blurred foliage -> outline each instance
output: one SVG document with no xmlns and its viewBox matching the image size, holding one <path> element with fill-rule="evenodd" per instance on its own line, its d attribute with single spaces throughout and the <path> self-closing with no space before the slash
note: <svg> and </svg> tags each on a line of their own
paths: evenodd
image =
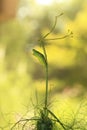
<svg viewBox="0 0 87 130">
<path fill-rule="evenodd" d="M 38 39 L 40 38 L 50 30 L 54 23 L 55 16 L 63 12 L 65 14 L 58 18 L 58 22 L 54 31 L 48 38 L 54 38 L 63 36 L 67 34 L 68 30 L 72 30 L 74 34 L 72 39 L 69 37 L 65 39 L 53 41 L 50 40 L 45 42 L 47 50 L 49 63 L 49 86 L 52 91 L 51 94 L 51 99 L 54 95 L 62 93 L 60 97 L 65 96 L 65 98 L 72 97 L 78 98 L 80 96 L 86 95 L 87 85 L 87 43 L 86 45 L 87 37 L 87 24 L 86 26 L 87 20 L 87 0 L 72 0 L 59 3 L 55 0 L 51 5 L 41 5 L 37 4 L 34 0 L 20 0 L 19 8 L 16 19 L 10 20 L 5 23 L 0 24 L 0 115 L 2 116 L 1 123 L 3 127 L 4 122 L 7 121 L 15 116 L 14 118 L 17 119 L 22 115 L 17 113 L 25 113 L 26 108 L 28 110 L 30 109 L 28 107 L 33 106 L 29 99 L 34 99 L 35 90 L 37 90 L 39 94 L 38 97 L 41 96 L 38 98 L 42 103 L 44 91 L 44 71 L 41 66 L 38 62 L 32 55 L 32 48 L 36 48 L 40 50 L 40 48 L 38 45 Z M 11 114 L 15 112 L 17 114 Z M 6 121 L 5 119 L 6 116 Z M 13 120 L 9 121 L 10 122 Z"/>
</svg>

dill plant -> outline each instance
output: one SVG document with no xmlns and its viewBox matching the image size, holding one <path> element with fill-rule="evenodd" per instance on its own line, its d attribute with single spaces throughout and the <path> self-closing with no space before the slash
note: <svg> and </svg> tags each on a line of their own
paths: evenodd
<svg viewBox="0 0 87 130">
<path fill-rule="evenodd" d="M 43 68 L 45 69 L 45 79 L 46 83 L 45 88 L 44 106 L 42 108 L 38 108 L 39 113 L 40 114 L 34 117 L 30 118 L 21 119 L 17 122 L 11 127 L 11 130 L 14 130 L 15 128 L 19 130 L 20 125 L 21 123 L 21 130 L 57 130 L 57 129 L 59 130 L 64 129 L 62 130 L 67 130 L 68 126 L 63 123 L 62 122 L 48 107 L 48 93 L 49 95 L 48 88 L 48 68 L 49 68 L 48 64 L 47 51 L 45 47 L 44 41 L 53 40 L 63 39 L 70 36 L 72 37 L 73 32 L 72 34 L 72 32 L 68 32 L 68 34 L 64 35 L 65 36 L 54 38 L 52 38 L 50 39 L 46 37 L 51 34 L 54 30 L 57 22 L 57 18 L 63 14 L 61 14 L 55 17 L 55 22 L 52 28 L 48 33 L 38 40 L 39 44 L 42 49 L 43 53 L 35 49 L 31 50 L 33 51 L 33 55 L 38 59 L 39 59 L 40 63 L 43 64 Z M 30 123 L 30 125 L 34 124 L 34 127 L 33 128 L 29 127 L 30 126 L 26 124 Z M 57 128 L 56 126 L 57 122 L 59 127 Z M 18 128 L 17 126 L 18 124 Z"/>
</svg>

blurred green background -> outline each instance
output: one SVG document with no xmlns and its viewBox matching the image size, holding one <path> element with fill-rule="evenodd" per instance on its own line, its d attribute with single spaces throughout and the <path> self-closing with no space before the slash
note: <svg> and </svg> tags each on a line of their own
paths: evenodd
<svg viewBox="0 0 87 130">
<path fill-rule="evenodd" d="M 50 91 L 49 97 L 52 107 L 58 104 L 58 109 L 53 109 L 57 114 L 57 110 L 62 107 L 63 111 L 67 109 L 67 104 L 74 108 L 78 105 L 84 96 L 86 99 L 87 89 L 87 31 L 87 0 L 42 0 L 44 1 L 38 0 L 20 0 L 17 11 L 16 18 L 0 23 L 0 127 L 6 126 L 10 123 L 19 119 L 28 112 L 31 112 L 28 114 L 32 115 L 32 111 L 35 105 L 39 102 L 38 104 L 43 103 L 44 98 L 43 98 L 45 90 L 45 82 L 44 69 L 32 54 L 32 48 L 36 48 L 41 51 L 41 49 L 38 44 L 38 39 L 40 38 L 48 32 L 54 24 L 55 16 L 63 13 L 63 15 L 59 17 L 56 25 L 55 29 L 49 37 L 50 38 L 54 38 L 63 36 L 67 34 L 70 29 L 73 33 L 73 38 L 69 37 L 61 40 L 50 41 L 46 42 L 46 47 L 48 56 L 49 66 L 49 93 Z M 38 99 L 35 98 L 37 94 Z"/>
</svg>

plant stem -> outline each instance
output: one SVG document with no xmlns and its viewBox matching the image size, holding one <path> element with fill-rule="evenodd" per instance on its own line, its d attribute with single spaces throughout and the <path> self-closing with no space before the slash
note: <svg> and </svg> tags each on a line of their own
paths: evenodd
<svg viewBox="0 0 87 130">
<path fill-rule="evenodd" d="M 45 108 L 47 108 L 48 102 L 48 66 L 47 64 L 46 71 L 46 88 L 45 101 Z"/>
<path fill-rule="evenodd" d="M 46 110 L 48 103 L 48 61 L 47 56 L 46 49 L 44 45 L 44 41 L 40 41 L 42 42 L 42 47 L 43 51 L 46 61 L 47 65 L 46 63 L 46 67 L 45 70 L 46 68 L 45 72 L 46 70 L 45 75 L 46 73 L 45 77 L 46 75 L 46 85 L 45 98 L 45 107 L 44 105 L 45 109 Z"/>
<path fill-rule="evenodd" d="M 52 113 L 48 108 L 47 110 L 56 120 L 62 127 L 64 130 L 66 130 L 65 126 L 64 125 L 54 114 L 55 113 Z"/>
</svg>

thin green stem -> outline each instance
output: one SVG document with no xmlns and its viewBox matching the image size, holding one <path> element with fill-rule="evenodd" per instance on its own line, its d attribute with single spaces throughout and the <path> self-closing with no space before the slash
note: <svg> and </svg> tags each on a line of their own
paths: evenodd
<svg viewBox="0 0 87 130">
<path fill-rule="evenodd" d="M 46 71 L 45 69 L 46 73 L 46 86 L 45 99 L 45 110 L 46 110 L 48 103 L 48 61 L 47 56 L 46 49 L 44 45 L 44 42 L 42 41 L 41 40 L 42 44 L 41 43 L 43 51 L 46 61 L 47 65 L 46 63 Z"/>
<path fill-rule="evenodd" d="M 48 102 L 48 66 L 47 64 L 46 71 L 46 88 L 45 101 L 45 108 L 47 108 Z"/>
<path fill-rule="evenodd" d="M 13 130 L 16 126 L 17 125 L 21 122 L 25 122 L 24 125 L 29 121 L 31 121 L 36 120 L 36 121 L 40 119 L 36 118 L 34 118 L 26 119 L 28 118 L 24 119 L 21 119 L 14 124 L 11 128 L 10 130 Z M 24 127 L 24 126 L 23 125 L 23 127 Z"/>
<path fill-rule="evenodd" d="M 57 21 L 57 18 L 61 16 L 62 15 L 64 14 L 62 13 L 60 14 L 56 16 L 55 15 L 55 20 L 54 24 L 52 28 L 47 34 L 42 37 L 45 38 L 54 31 Z"/>
<path fill-rule="evenodd" d="M 64 125 L 54 114 L 55 113 L 52 113 L 48 108 L 47 110 L 56 120 L 62 127 L 64 130 L 66 130 L 65 126 Z"/>
<path fill-rule="evenodd" d="M 70 32 L 70 33 L 61 37 L 53 38 L 47 38 L 49 39 L 45 38 L 45 41 L 51 40 L 55 40 L 64 39 L 70 36 L 73 37 L 73 32 Z"/>
</svg>

